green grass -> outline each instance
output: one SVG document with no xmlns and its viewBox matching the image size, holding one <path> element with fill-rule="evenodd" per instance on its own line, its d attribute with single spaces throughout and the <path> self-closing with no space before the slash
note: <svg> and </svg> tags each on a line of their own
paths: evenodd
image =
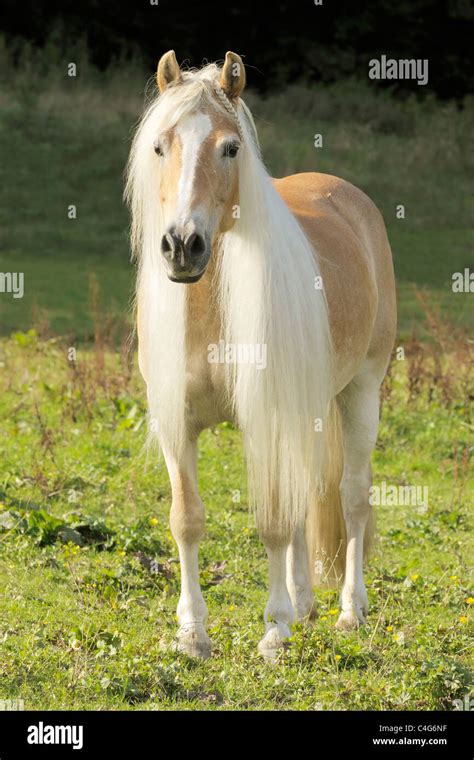
<svg viewBox="0 0 474 760">
<path fill-rule="evenodd" d="M 409 395 L 407 385 L 408 366 L 398 363 L 389 382 L 374 464 L 374 481 L 429 486 L 429 509 L 382 506 L 377 509 L 379 539 L 366 571 L 371 611 L 366 629 L 346 635 L 335 631 L 338 591 L 317 591 L 319 618 L 311 627 L 296 627 L 291 645 L 274 668 L 263 662 L 257 654 L 267 590 L 267 562 L 247 508 L 244 467 L 239 434 L 227 424 L 206 432 L 201 439 L 199 483 L 207 511 L 207 527 L 200 558 L 203 585 L 215 649 L 212 659 L 202 664 L 171 651 L 176 625 L 175 611 L 179 593 L 179 567 L 168 525 L 170 494 L 165 468 L 153 455 L 146 466 L 143 388 L 135 370 L 130 374 L 116 353 L 79 352 L 75 371 L 66 358 L 67 346 L 21 334 L 0 343 L 0 417 L 2 421 L 0 493 L 0 583 L 3 591 L 0 625 L 0 698 L 24 699 L 26 709 L 453 709 L 452 701 L 470 692 L 469 565 L 473 549 L 468 523 L 469 488 L 466 457 L 472 433 L 463 392 L 459 387 L 449 402 L 431 380 Z M 234 491 L 241 491 L 240 503 L 233 502 Z M 150 572 L 150 561 L 157 561 L 157 572 Z"/>
</svg>

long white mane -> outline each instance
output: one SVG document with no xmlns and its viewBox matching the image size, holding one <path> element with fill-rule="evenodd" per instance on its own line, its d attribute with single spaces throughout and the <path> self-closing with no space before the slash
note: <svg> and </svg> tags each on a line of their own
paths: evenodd
<svg viewBox="0 0 474 760">
<path fill-rule="evenodd" d="M 261 370 L 254 364 L 228 364 L 227 393 L 243 436 L 247 456 L 250 502 L 255 508 L 259 525 L 272 528 L 272 534 L 300 523 L 320 487 L 325 445 L 325 426 L 332 386 L 330 333 L 325 292 L 314 285 L 320 274 L 312 246 L 297 221 L 275 189 L 260 157 L 254 121 L 247 106 L 239 98 L 235 106 L 244 141 L 238 155 L 240 216 L 230 231 L 222 235 L 212 255 L 217 257 L 216 297 L 223 327 L 223 338 L 228 344 L 267 345 L 267 367 Z M 178 123 L 185 115 L 204 107 L 222 110 L 227 107 L 216 93 L 221 69 L 213 64 L 195 72 L 184 73 L 184 82 L 168 88 L 145 112 L 134 139 L 128 169 L 126 196 L 132 211 L 132 245 L 139 258 L 138 287 L 142 306 L 141 314 L 149 345 L 156 346 L 147 373 L 148 395 L 151 419 L 163 447 L 179 453 L 185 440 L 186 315 L 186 287 L 170 283 L 165 273 L 159 248 L 164 226 L 158 195 L 160 163 L 153 159 L 154 136 Z"/>
</svg>

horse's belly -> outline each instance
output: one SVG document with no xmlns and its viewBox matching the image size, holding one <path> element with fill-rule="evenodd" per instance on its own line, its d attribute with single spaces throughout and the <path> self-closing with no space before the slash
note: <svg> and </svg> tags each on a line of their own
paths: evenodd
<svg viewBox="0 0 474 760">
<path fill-rule="evenodd" d="M 391 255 L 382 217 L 370 199 L 359 189 L 339 178 L 324 174 L 308 173 L 275 180 L 275 187 L 298 220 L 312 245 L 318 258 L 329 309 L 329 318 L 334 350 L 335 390 L 339 392 L 357 373 L 369 354 L 374 354 L 384 366 L 393 346 L 395 326 L 395 293 Z"/>
</svg>

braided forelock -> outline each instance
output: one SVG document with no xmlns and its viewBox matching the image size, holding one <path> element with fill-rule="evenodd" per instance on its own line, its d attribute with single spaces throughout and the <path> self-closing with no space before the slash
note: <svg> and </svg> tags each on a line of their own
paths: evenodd
<svg viewBox="0 0 474 760">
<path fill-rule="evenodd" d="M 223 106 L 234 118 L 236 122 L 237 129 L 242 142 L 244 142 L 244 135 L 242 126 L 239 114 L 237 110 L 228 97 L 222 87 L 218 83 L 214 83 L 214 88 L 217 95 L 220 101 Z"/>
</svg>

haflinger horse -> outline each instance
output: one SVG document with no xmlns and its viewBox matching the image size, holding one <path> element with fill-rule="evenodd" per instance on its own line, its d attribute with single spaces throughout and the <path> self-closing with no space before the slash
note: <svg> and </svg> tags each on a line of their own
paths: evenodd
<svg viewBox="0 0 474 760">
<path fill-rule="evenodd" d="M 366 194 L 339 177 L 309 172 L 272 180 L 262 163 L 254 120 L 241 97 L 246 73 L 240 56 L 228 51 L 222 68 L 212 63 L 199 70 L 181 71 L 173 50 L 160 59 L 157 71 L 158 92 L 139 123 L 129 158 L 126 193 L 132 216 L 131 239 L 139 262 L 136 303 L 140 369 L 147 386 L 151 437 L 159 439 L 173 490 L 169 525 L 179 550 L 181 578 L 176 647 L 191 656 L 207 658 L 213 649 L 205 627 L 208 614 L 199 583 L 198 548 L 204 531 L 205 511 L 197 486 L 197 440 L 202 430 L 228 420 L 241 429 L 247 462 L 249 500 L 269 559 L 269 598 L 264 612 L 265 630 L 259 652 L 272 660 L 290 636 L 294 620 L 309 620 L 314 614 L 313 585 L 343 579 L 338 630 L 355 629 L 367 619 L 368 600 L 363 578 L 363 561 L 373 531 L 369 492 L 371 481 L 371 454 L 376 442 L 379 417 L 379 390 L 390 359 L 396 327 L 396 297 L 391 252 L 382 216 Z M 242 346 L 265 350 L 266 362 L 229 360 Z M 223 360 L 210 360 L 211 347 L 224 345 Z"/>
</svg>

